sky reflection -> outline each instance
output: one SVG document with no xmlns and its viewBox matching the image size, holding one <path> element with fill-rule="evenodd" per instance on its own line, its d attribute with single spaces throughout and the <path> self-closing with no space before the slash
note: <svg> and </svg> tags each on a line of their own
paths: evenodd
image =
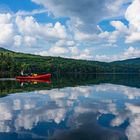
<svg viewBox="0 0 140 140">
<path fill-rule="evenodd" d="M 17 94 L 13 94 L 9 96 L 0 99 L 0 138 L 6 138 L 10 133 L 12 140 L 23 138 L 38 139 L 79 139 L 82 137 L 88 140 L 93 139 L 97 139 L 101 140 L 108 139 L 113 139 L 118 140 L 120 139 L 139 140 L 140 134 L 140 89 L 125 86 L 110 84 L 101 84 L 99 85 L 89 86 L 69 87 L 61 89 L 43 90 L 26 93 Z M 16 138 L 11 135 L 16 134 Z"/>
</svg>

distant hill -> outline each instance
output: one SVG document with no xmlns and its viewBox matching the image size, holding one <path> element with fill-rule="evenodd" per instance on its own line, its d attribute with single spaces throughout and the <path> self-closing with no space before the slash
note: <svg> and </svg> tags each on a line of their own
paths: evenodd
<svg viewBox="0 0 140 140">
<path fill-rule="evenodd" d="M 10 52 L 10 51 L 4 48 L 0 47 L 0 52 L 8 52 L 8 51 Z M 11 51 L 12 52 L 12 51 Z"/>
<path fill-rule="evenodd" d="M 71 59 L 59 57 L 45 56 L 41 56 L 37 55 L 20 53 L 11 51 L 3 48 L 0 48 L 0 76 L 3 77 L 7 76 L 8 77 L 12 77 L 16 75 L 19 75 L 21 71 L 24 71 L 26 73 L 45 73 L 50 72 L 56 74 L 76 73 L 74 74 L 90 73 L 94 74 L 101 73 L 139 73 L 140 71 L 140 62 L 139 64 L 140 58 L 127 60 L 122 61 L 118 61 L 109 63 L 103 62 L 93 61 L 83 60 Z"/>
<path fill-rule="evenodd" d="M 132 58 L 134 59 L 129 59 L 125 60 L 112 62 L 112 63 L 117 64 L 135 64 L 140 65 L 140 58 Z"/>
</svg>

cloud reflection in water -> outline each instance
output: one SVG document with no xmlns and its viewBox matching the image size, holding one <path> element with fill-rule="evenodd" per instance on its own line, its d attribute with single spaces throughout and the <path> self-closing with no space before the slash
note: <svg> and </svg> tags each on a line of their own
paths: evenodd
<svg viewBox="0 0 140 140">
<path fill-rule="evenodd" d="M 113 138 L 117 140 L 121 138 L 126 139 L 125 134 L 129 140 L 139 140 L 140 134 L 140 106 L 139 102 L 140 98 L 140 89 L 125 86 L 109 84 L 102 84 L 100 85 L 89 86 L 71 87 L 60 89 L 44 90 L 27 93 L 18 94 L 14 94 L 0 99 L 0 133 L 14 133 L 18 134 L 22 132 L 27 133 L 27 131 L 36 135 L 33 137 L 41 137 L 42 135 L 41 133 L 37 134 L 32 130 L 37 129 L 41 123 L 49 123 L 51 126 L 51 131 L 53 127 L 53 130 L 51 136 L 47 135 L 49 134 L 43 135 L 43 138 L 47 137 L 51 139 L 69 139 L 69 138 L 73 139 L 80 138 L 79 136 L 87 136 L 86 139 L 90 139 L 94 137 L 100 139 L 109 138 L 107 139 Z M 103 124 L 98 122 L 101 117 L 104 119 L 104 115 L 109 114 L 114 115 L 114 118 L 110 119 L 108 126 L 103 126 Z M 125 129 L 121 128 L 121 132 L 118 128 L 128 119 L 129 123 Z M 102 120 L 105 122 L 106 120 Z M 103 138 L 102 136 L 106 136 Z"/>
</svg>

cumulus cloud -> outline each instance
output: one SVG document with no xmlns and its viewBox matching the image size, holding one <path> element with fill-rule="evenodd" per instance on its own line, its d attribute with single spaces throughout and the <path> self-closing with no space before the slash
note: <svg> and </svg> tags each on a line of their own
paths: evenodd
<svg viewBox="0 0 140 140">
<path fill-rule="evenodd" d="M 110 23 L 115 29 L 115 30 L 111 32 L 106 32 L 108 31 L 102 32 L 103 33 L 99 34 L 99 37 L 108 39 L 108 42 L 110 42 L 110 41 L 114 43 L 117 43 L 117 41 L 120 37 L 123 38 L 124 42 L 127 43 L 132 43 L 140 41 L 140 25 L 139 27 L 140 22 L 140 18 L 139 14 L 140 10 L 140 1 L 138 0 L 133 0 L 132 4 L 129 5 L 125 13 L 125 18 L 128 22 L 128 26 L 124 25 L 124 23 L 120 21 L 111 21 Z"/>
<path fill-rule="evenodd" d="M 49 53 L 50 51 L 50 54 L 58 55 L 58 56 L 62 54 L 64 54 L 68 52 L 67 48 L 62 47 L 58 46 L 52 46 L 54 47 L 50 48 Z"/>
<path fill-rule="evenodd" d="M 99 33 L 98 37 L 101 39 L 106 40 L 106 42 L 113 44 L 111 45 L 117 44 L 118 41 L 123 38 L 124 39 L 125 39 L 125 35 L 128 33 L 128 29 L 126 25 L 120 21 L 112 21 L 111 20 L 110 25 L 116 29 L 113 31 L 101 31 L 101 33 Z"/>
<path fill-rule="evenodd" d="M 126 131 L 126 136 L 127 134 L 128 139 L 132 140 L 136 139 L 134 140 L 139 140 L 140 134 L 140 127 L 139 123 L 140 119 L 140 107 L 132 104 L 127 103 L 126 106 L 127 110 L 131 111 L 130 112 L 130 116 L 129 114 L 130 118 L 130 125 L 128 127 Z"/>
<path fill-rule="evenodd" d="M 43 37 L 47 39 L 48 38 L 62 38 L 62 39 L 67 37 L 67 35 L 65 27 L 58 22 L 53 26 L 53 24 L 41 24 L 36 21 L 32 16 L 28 16 L 24 18 L 20 16 L 17 16 L 16 19 L 16 23 L 18 27 L 19 32 L 24 35 L 30 35 L 38 37 Z"/>
<path fill-rule="evenodd" d="M 116 2 L 115 2 L 112 0 L 81 0 L 83 1 L 77 0 L 66 1 L 60 0 L 31 0 L 34 2 L 38 4 L 44 5 L 46 7 L 56 16 L 67 16 L 71 18 L 72 22 L 74 22 L 77 26 L 77 21 L 81 21 L 79 22 L 83 23 L 79 25 L 79 28 L 85 31 L 91 32 L 91 29 L 95 29 L 96 28 L 96 24 L 102 19 L 106 17 L 112 16 L 112 14 L 114 15 L 118 14 L 118 10 L 119 12 L 123 3 L 124 4 L 127 1 L 125 0 L 120 0 Z"/>
<path fill-rule="evenodd" d="M 47 56 L 51 54 L 53 56 L 65 56 L 63 57 L 67 56 L 70 50 L 69 51 L 69 46 L 73 45 L 74 42 L 69 41 L 65 40 L 60 40 L 58 41 L 54 44 L 46 51 L 37 52 L 36 54 L 42 55 L 43 56 Z"/>
<path fill-rule="evenodd" d="M 122 15 L 122 11 L 124 14 L 125 9 L 123 9 L 121 8 L 123 4 L 127 4 L 127 3 L 132 1 L 130 0 L 119 0 L 111 2 L 110 0 L 109 0 L 107 4 L 107 8 L 114 13 L 111 14 L 113 14 L 117 12 L 121 15 Z"/>
<path fill-rule="evenodd" d="M 96 87 L 96 91 L 99 92 L 106 93 L 108 91 L 113 91 L 114 94 L 116 94 L 120 93 L 124 95 L 125 97 L 126 95 L 128 99 L 133 100 L 131 99 L 135 99 L 139 97 L 140 97 L 140 93 L 139 95 L 140 89 L 128 87 L 127 86 L 115 85 L 109 84 L 105 84 L 103 85 L 99 85 Z"/>
<path fill-rule="evenodd" d="M 96 88 L 97 92 L 100 93 L 105 94 L 109 92 L 110 93 L 117 94 L 121 94 L 125 95 L 121 97 L 121 100 L 123 100 L 124 106 L 123 110 L 122 108 L 118 110 L 116 105 L 118 104 L 116 102 L 112 100 L 114 102 L 112 103 L 107 103 L 108 105 L 108 109 L 103 109 L 105 110 L 100 109 L 100 112 L 107 114 L 110 113 L 115 115 L 115 118 L 111 120 L 110 125 L 113 127 L 118 127 L 122 124 L 127 120 L 129 120 L 129 124 L 125 131 L 125 133 L 128 138 L 128 139 L 133 140 L 133 139 L 138 140 L 140 136 L 140 131 L 139 133 L 140 127 L 139 123 L 140 119 L 140 106 L 135 104 L 136 103 L 129 103 L 130 100 L 134 100 L 138 99 L 140 95 L 139 96 L 140 89 L 136 88 L 126 87 L 128 86 L 115 85 L 110 84 L 106 84 L 102 85 L 98 85 Z M 124 102 L 123 97 L 126 101 L 125 96 L 127 96 L 129 100 L 128 102 Z M 114 98 L 117 99 L 117 97 Z M 119 100 L 120 102 L 120 99 Z"/>
<path fill-rule="evenodd" d="M 27 130 L 31 130 L 33 127 L 37 126 L 39 122 L 52 122 L 52 121 L 58 124 L 65 120 L 66 116 L 66 114 L 70 108 L 68 107 L 73 107 L 74 102 L 81 96 L 83 96 L 88 97 L 90 93 L 90 87 L 86 87 L 82 86 L 80 87 L 75 87 L 66 89 L 56 90 L 58 89 L 48 90 L 35 91 L 34 94 L 30 93 L 26 97 L 25 94 L 16 95 L 16 97 L 14 96 L 10 96 L 4 100 L 0 100 L 0 128 L 0 132 L 10 132 L 10 131 L 18 133 L 23 128 Z M 11 123 L 7 123 L 7 122 L 13 120 L 11 126 Z M 41 102 L 43 103 L 40 107 L 39 103 Z M 68 90 L 71 92 L 66 92 Z M 24 96 L 25 98 L 22 97 Z M 66 99 L 65 101 L 63 100 Z"/>
<path fill-rule="evenodd" d="M 31 130 L 42 124 L 41 122 L 47 122 L 51 123 L 52 122 L 58 125 L 56 126 L 61 126 L 62 123 L 65 123 L 67 127 L 72 128 L 80 128 L 85 124 L 89 123 L 90 118 L 94 119 L 94 123 L 98 122 L 99 118 L 107 114 L 111 114 L 116 117 L 111 120 L 109 125 L 112 127 L 119 126 L 129 119 L 129 124 L 127 128 L 123 131 L 127 136 L 131 140 L 139 140 L 139 134 L 140 127 L 139 123 L 140 119 L 140 109 L 139 105 L 135 105 L 134 99 L 139 99 L 140 95 L 140 89 L 125 86 L 109 84 L 101 84 L 99 85 L 91 86 L 69 87 L 60 89 L 44 90 L 31 92 L 27 94 L 26 93 L 10 95 L 10 96 L 0 99 L 0 132 L 9 132 L 20 134 L 22 129 L 22 131 L 26 135 L 27 130 Z M 85 115 L 81 118 L 85 118 L 85 121 L 78 118 L 82 115 Z M 30 131 L 30 134 L 35 134 L 35 131 Z M 56 127 L 61 131 L 62 131 L 61 127 Z M 119 107 L 121 102 L 121 108 Z M 37 139 L 39 137 L 36 135 Z M 89 116 L 89 119 L 86 118 Z"/>
<path fill-rule="evenodd" d="M 138 0 L 133 0 L 132 4 L 128 7 L 125 14 L 125 18 L 129 21 L 129 24 L 130 28 L 134 28 L 135 30 L 140 32 L 140 25 L 139 27 L 140 22 L 140 18 L 139 14 L 140 10 L 140 1 Z"/>
<path fill-rule="evenodd" d="M 78 48 L 77 43 L 73 41 L 69 40 L 60 40 L 58 41 L 49 48 L 48 50 L 44 51 L 36 52 L 35 54 L 43 56 L 50 56 L 48 55 L 55 56 L 60 56 L 68 58 L 81 59 L 86 59 L 90 60 L 94 58 L 93 57 L 91 53 L 91 50 L 87 48 L 83 49 Z"/>
<path fill-rule="evenodd" d="M 12 15 L 7 13 L 8 14 L 0 14 L 0 44 L 3 44 L 8 45 L 12 42 L 12 38 L 14 35 L 14 24 L 12 22 Z"/>
<path fill-rule="evenodd" d="M 79 51 L 79 55 L 75 55 L 71 57 L 75 59 L 80 59 L 93 60 L 93 55 L 91 54 L 91 50 L 87 48 L 81 51 Z"/>
<path fill-rule="evenodd" d="M 50 14 L 49 13 L 47 9 L 36 9 L 30 12 L 31 11 L 24 11 L 20 10 L 14 15 L 17 16 L 31 16 L 44 13 Z"/>
<path fill-rule="evenodd" d="M 129 32 L 131 32 L 127 35 L 126 39 L 126 43 L 131 43 L 135 42 L 140 41 L 140 25 L 139 27 L 140 23 L 140 18 L 139 14 L 140 10 L 140 1 L 138 0 L 134 0 L 133 2 L 128 8 L 125 14 L 125 18 L 129 21 Z"/>
<path fill-rule="evenodd" d="M 61 56 L 66 58 L 81 59 L 91 60 L 93 59 L 93 55 L 91 53 L 90 49 L 86 49 L 80 50 L 80 49 L 76 47 L 72 47 L 66 48 L 58 46 L 55 46 L 51 47 L 48 51 L 44 51 L 36 53 L 34 54 L 38 54 L 43 56 L 47 56 L 51 54 L 53 56 Z"/>
<path fill-rule="evenodd" d="M 90 34 L 82 32 L 77 30 L 77 31 L 74 32 L 75 36 L 75 40 L 82 41 L 93 41 L 97 39 L 98 39 L 98 38 L 97 34 Z"/>
<path fill-rule="evenodd" d="M 126 32 L 127 30 L 127 26 L 125 25 L 123 25 L 125 24 L 120 21 L 111 21 L 110 24 L 117 30 L 121 32 Z"/>
<path fill-rule="evenodd" d="M 55 14 L 53 15 L 60 16 L 68 16 L 73 18 L 77 18 L 81 19 L 81 21 L 88 20 L 90 20 L 88 19 L 92 17 L 92 19 L 96 18 L 102 14 L 99 14 L 98 15 L 98 10 L 101 10 L 101 13 L 104 11 L 103 6 L 104 8 L 105 1 L 95 1 L 97 0 L 91 1 L 92 0 L 84 1 L 86 0 L 82 1 L 77 1 L 71 0 L 73 1 L 68 1 L 58 0 L 60 1 L 52 0 L 31 0 L 34 2 L 38 4 L 42 4 L 43 5 L 49 9 Z M 89 9 L 87 10 L 82 10 L 84 9 Z M 91 17 L 91 13 L 93 13 L 93 14 Z M 94 13 L 93 11 L 94 9 Z"/>
<path fill-rule="evenodd" d="M 135 48 L 131 46 L 132 47 L 128 47 L 130 48 L 123 50 L 125 51 L 119 54 L 112 55 L 108 56 L 110 55 L 96 55 L 95 58 L 96 60 L 101 61 L 107 61 L 107 62 L 119 60 L 123 60 L 132 58 L 136 58 L 140 56 L 140 49 L 139 48 Z"/>
<path fill-rule="evenodd" d="M 140 42 L 140 29 L 139 25 L 140 21 L 139 15 L 140 7 L 140 0 L 133 0 L 131 4 L 127 4 L 132 0 L 118 0 L 114 2 L 113 0 L 82 0 L 84 1 L 76 0 L 67 1 L 59 0 L 30 0 L 45 7 L 42 9 L 36 9 L 32 11 L 22 11 L 20 10 L 16 13 L 12 13 L 0 14 L 0 44 L 5 45 L 12 46 L 16 50 L 21 50 L 18 48 L 30 48 L 31 53 L 42 55 L 44 56 L 49 55 L 67 57 L 79 59 L 87 59 L 104 61 L 117 60 L 117 59 L 121 60 L 123 59 L 139 57 L 139 49 L 132 47 L 128 47 L 129 43 Z M 125 49 L 121 54 L 122 56 L 117 55 L 111 56 L 105 54 L 93 56 L 93 48 L 98 51 L 98 46 L 103 47 L 118 47 L 122 47 L 118 45 L 120 41 L 125 42 L 128 49 Z M 62 24 L 59 22 L 53 23 L 40 23 L 35 19 L 34 15 L 44 13 L 54 15 L 54 17 L 68 17 L 71 19 L 64 24 Z M 103 31 L 101 27 L 99 27 L 98 23 L 106 18 L 117 16 L 124 16 L 129 24 L 125 25 L 122 21 L 118 21 L 113 19 L 110 21 L 110 25 L 115 29 L 112 31 Z M 25 51 L 29 49 L 21 49 Z M 40 51 L 37 50 L 39 47 Z M 126 3 L 126 7 L 124 6 Z"/>
<path fill-rule="evenodd" d="M 2 46 L 6 46 L 21 47 L 37 47 L 42 45 L 42 44 L 44 45 L 50 42 L 55 42 L 60 39 L 65 39 L 68 37 L 68 33 L 67 32 L 66 27 L 59 22 L 57 22 L 53 25 L 52 23 L 41 23 L 37 22 L 33 16 L 22 16 L 19 14 L 16 15 L 8 13 L 2 13 L 4 14 L 0 14 L 0 43 Z M 71 43 L 73 42 L 68 42 Z"/>
<path fill-rule="evenodd" d="M 140 40 L 140 32 L 135 32 L 133 33 L 132 33 L 126 37 L 126 38 L 125 42 L 128 43 L 139 42 Z"/>
</svg>

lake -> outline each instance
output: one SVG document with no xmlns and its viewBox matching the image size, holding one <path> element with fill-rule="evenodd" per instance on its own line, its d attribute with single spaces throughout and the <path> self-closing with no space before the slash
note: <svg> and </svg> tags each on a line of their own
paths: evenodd
<svg viewBox="0 0 140 140">
<path fill-rule="evenodd" d="M 79 76 L 75 75 L 73 76 L 57 77 L 52 79 L 51 81 L 43 82 L 20 82 L 13 79 L 0 79 L 0 140 L 30 140 L 34 139 L 39 140 L 140 140 L 140 75 L 87 75 Z"/>
</svg>

